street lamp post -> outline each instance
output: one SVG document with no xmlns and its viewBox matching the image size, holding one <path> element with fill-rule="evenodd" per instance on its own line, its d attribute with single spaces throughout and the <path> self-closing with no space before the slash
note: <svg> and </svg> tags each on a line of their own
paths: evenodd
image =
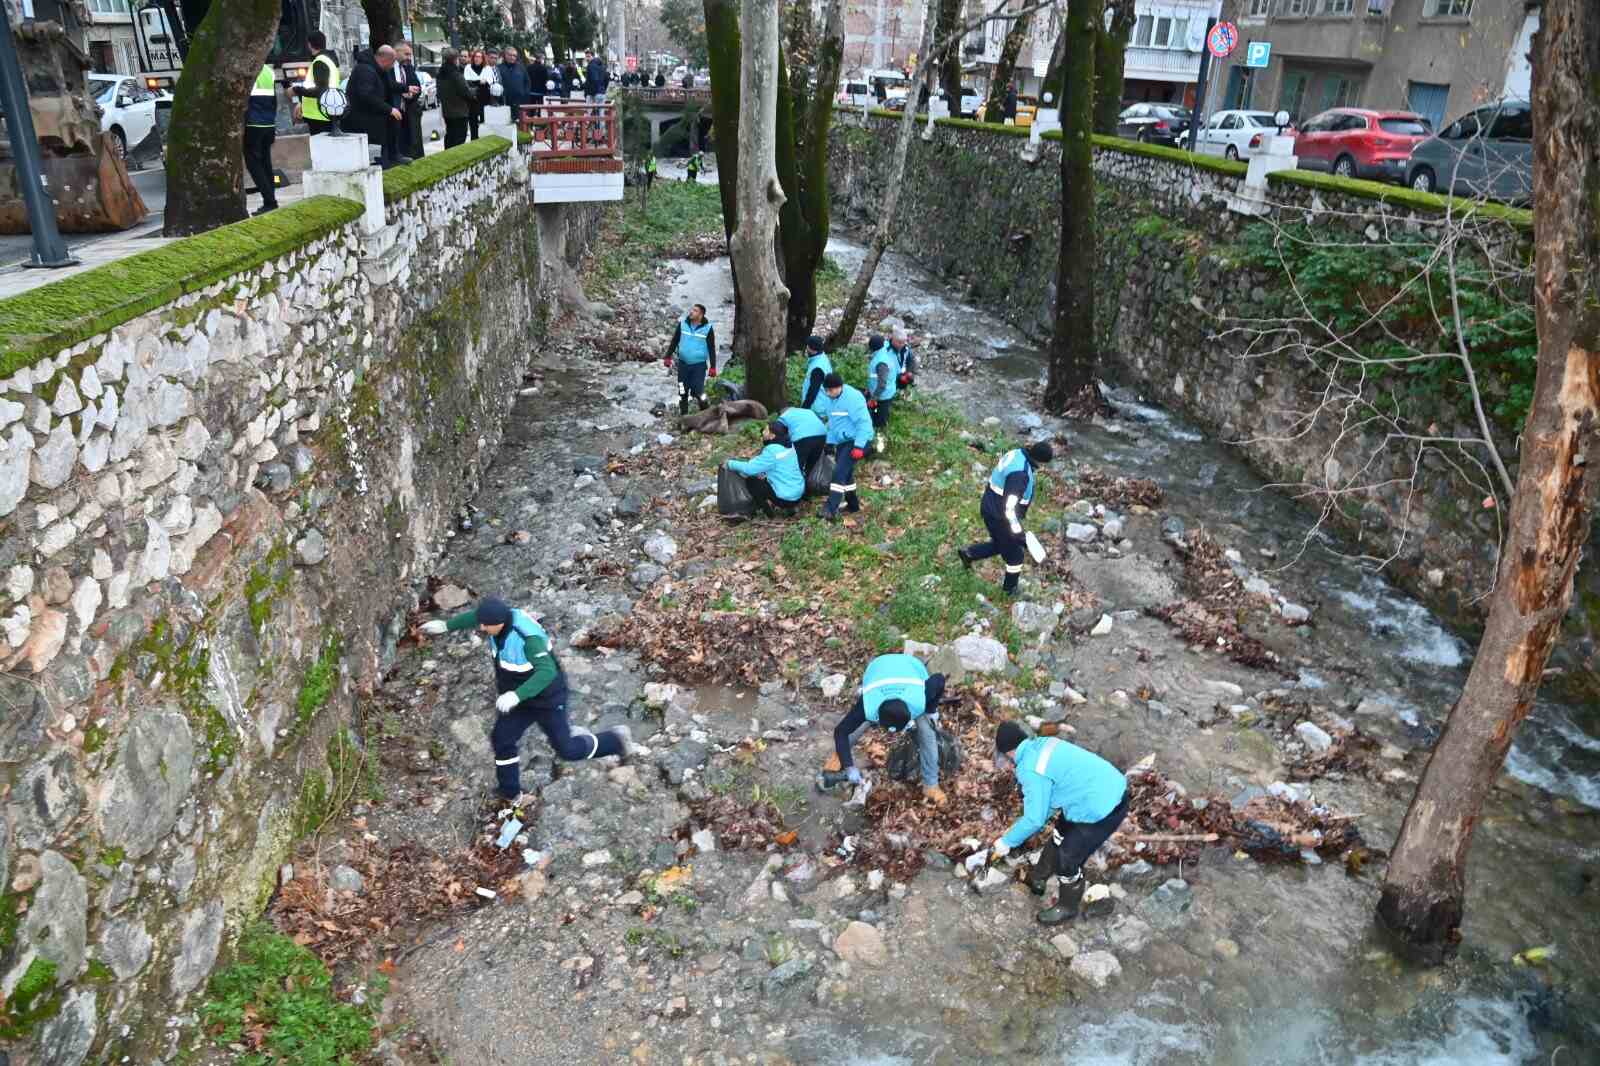
<svg viewBox="0 0 1600 1066">
<path fill-rule="evenodd" d="M 53 201 L 44 188 L 41 156 L 7 10 L 0 2 L 0 104 L 4 110 L 11 148 L 17 167 L 34 246 L 33 257 L 28 265 L 36 267 L 60 267 L 74 265 L 77 261 L 70 256 L 56 224 Z"/>
</svg>

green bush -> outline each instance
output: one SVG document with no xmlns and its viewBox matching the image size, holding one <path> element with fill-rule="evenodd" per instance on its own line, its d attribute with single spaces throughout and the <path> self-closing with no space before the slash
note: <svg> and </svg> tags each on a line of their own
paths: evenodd
<svg viewBox="0 0 1600 1066">
<path fill-rule="evenodd" d="M 372 998 L 362 1006 L 341 1002 L 336 996 L 328 969 L 315 955 L 263 922 L 247 927 L 240 939 L 235 962 L 211 976 L 207 998 L 200 1011 L 203 1024 L 218 1045 L 243 1043 L 252 1049 L 237 1060 L 243 1066 L 355 1066 L 375 1042 L 375 1010 L 384 990 L 383 981 L 376 981 Z"/>
</svg>

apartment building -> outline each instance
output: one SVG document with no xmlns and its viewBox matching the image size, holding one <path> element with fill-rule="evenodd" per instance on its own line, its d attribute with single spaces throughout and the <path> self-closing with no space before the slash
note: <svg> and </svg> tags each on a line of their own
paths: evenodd
<svg viewBox="0 0 1600 1066">
<path fill-rule="evenodd" d="M 903 68 L 912 60 L 920 43 L 924 5 L 920 0 L 857 0 L 846 4 L 844 19 L 844 70 L 848 72 Z"/>
<path fill-rule="evenodd" d="M 1207 94 L 1211 109 L 1238 107 L 1288 111 L 1296 123 L 1334 106 L 1410 109 L 1429 118 L 1436 128 L 1480 103 L 1507 97 L 1525 98 L 1528 90 L 1527 50 L 1538 21 L 1538 2 L 1527 0 L 1225 0 L 1224 17 L 1238 23 L 1240 46 L 1213 71 L 1213 90 Z M 1260 42 L 1271 45 L 1266 67 L 1248 67 L 1249 45 Z"/>
</svg>

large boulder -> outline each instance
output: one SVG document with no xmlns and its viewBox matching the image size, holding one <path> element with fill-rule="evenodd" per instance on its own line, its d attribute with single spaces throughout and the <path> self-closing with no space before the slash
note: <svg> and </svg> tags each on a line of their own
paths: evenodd
<svg viewBox="0 0 1600 1066">
<path fill-rule="evenodd" d="M 976 634 L 967 634 L 953 642 L 952 647 L 958 656 L 964 671 L 981 674 L 1000 673 L 1006 669 L 1009 659 L 1007 647 L 996 639 Z"/>
</svg>

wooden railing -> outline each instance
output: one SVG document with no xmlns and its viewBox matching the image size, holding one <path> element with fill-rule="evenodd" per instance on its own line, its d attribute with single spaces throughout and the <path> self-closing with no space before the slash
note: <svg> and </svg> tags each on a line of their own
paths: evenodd
<svg viewBox="0 0 1600 1066">
<path fill-rule="evenodd" d="M 616 105 L 608 103 L 547 103 L 540 105 L 522 105 L 518 118 L 519 129 L 530 135 L 528 150 L 537 158 L 570 157 L 610 157 L 616 155 L 619 143 Z"/>
</svg>

